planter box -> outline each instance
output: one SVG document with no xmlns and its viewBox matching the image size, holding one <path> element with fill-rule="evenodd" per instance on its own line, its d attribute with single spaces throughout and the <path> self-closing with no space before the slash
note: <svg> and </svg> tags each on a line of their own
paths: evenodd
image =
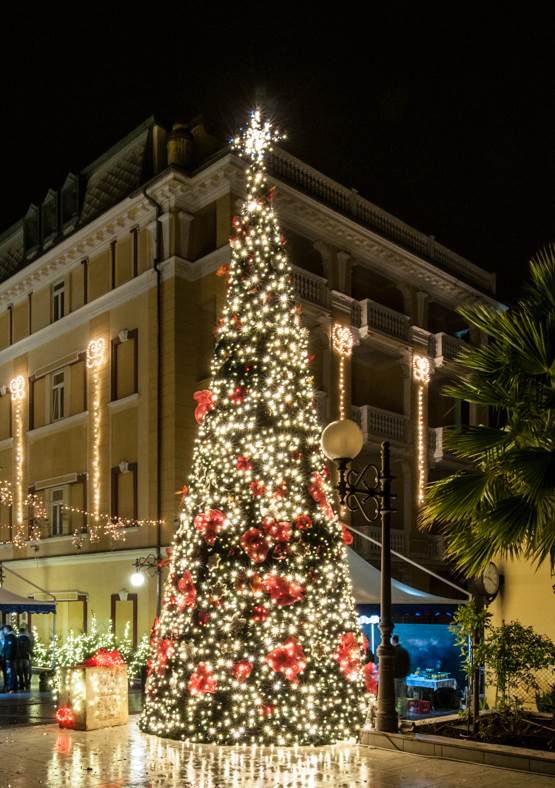
<svg viewBox="0 0 555 788">
<path fill-rule="evenodd" d="M 363 730 L 361 734 L 361 744 L 386 749 L 458 761 L 471 762 L 534 773 L 555 776 L 555 754 L 531 749 L 465 741 L 449 737 L 421 734 L 403 734 L 385 733 L 374 730 Z"/>
<path fill-rule="evenodd" d="M 94 666 L 78 666 L 62 669 L 61 687 L 59 697 L 59 707 L 57 718 L 60 726 L 82 730 L 92 730 L 128 723 L 128 681 L 126 664 L 108 667 Z"/>
</svg>

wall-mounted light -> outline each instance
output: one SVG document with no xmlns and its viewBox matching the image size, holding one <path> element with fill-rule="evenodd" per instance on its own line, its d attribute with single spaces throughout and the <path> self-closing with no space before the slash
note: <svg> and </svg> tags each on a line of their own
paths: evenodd
<svg viewBox="0 0 555 788">
<path fill-rule="evenodd" d="M 120 473 L 124 474 L 129 472 L 129 465 L 128 461 L 124 460 L 122 460 L 118 465 Z"/>
<path fill-rule="evenodd" d="M 118 338 L 120 343 L 124 343 L 128 340 L 129 330 L 125 328 L 121 330 L 118 334 Z"/>
<path fill-rule="evenodd" d="M 340 420 L 345 419 L 345 360 L 351 356 L 353 343 L 353 338 L 351 330 L 349 327 L 338 323 L 334 323 L 332 331 L 332 345 L 333 349 L 339 356 L 339 416 Z"/>
<path fill-rule="evenodd" d="M 91 417 L 91 468 L 90 479 L 93 514 L 93 520 L 89 528 L 89 538 L 93 541 L 98 539 L 101 492 L 100 451 L 101 427 L 101 418 L 100 397 L 101 383 L 100 372 L 105 360 L 105 340 L 100 337 L 90 341 L 87 348 L 86 361 L 87 368 L 91 370 L 93 389 Z"/>
<path fill-rule="evenodd" d="M 126 588 L 122 588 L 118 593 L 120 601 L 125 602 L 128 600 L 129 593 L 127 589 Z"/>
<path fill-rule="evenodd" d="M 0 396 L 3 397 L 7 395 L 9 388 L 8 390 L 8 386 L 4 385 L 0 387 Z"/>
<path fill-rule="evenodd" d="M 423 506 L 425 499 L 425 487 L 427 479 L 427 462 L 426 453 L 427 443 L 425 438 L 427 421 L 424 407 L 425 391 L 431 377 L 431 365 L 430 360 L 425 356 L 413 355 L 413 379 L 417 386 L 417 413 L 416 436 L 417 492 L 416 495 L 418 505 Z"/>
</svg>

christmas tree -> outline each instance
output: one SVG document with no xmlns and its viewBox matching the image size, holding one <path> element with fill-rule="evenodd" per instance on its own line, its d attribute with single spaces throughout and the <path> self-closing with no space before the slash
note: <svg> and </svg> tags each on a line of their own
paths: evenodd
<svg viewBox="0 0 555 788">
<path fill-rule="evenodd" d="M 358 627 L 343 539 L 345 532 L 331 506 L 331 489 L 319 444 L 320 432 L 314 405 L 314 384 L 309 370 L 308 337 L 295 302 L 291 268 L 273 205 L 274 191 L 267 183 L 265 157 L 278 135 L 257 110 L 233 146 L 250 162 L 246 174 L 247 195 L 239 216 L 234 218 L 226 304 L 218 327 L 209 389 L 195 393 L 195 417 L 199 425 L 189 483 L 185 493 L 164 593 L 162 614 L 153 627 L 145 707 L 140 724 L 145 732 L 197 742 L 280 744 L 321 744 L 356 738 L 363 721 L 367 704 L 363 680 L 363 641 Z"/>
</svg>

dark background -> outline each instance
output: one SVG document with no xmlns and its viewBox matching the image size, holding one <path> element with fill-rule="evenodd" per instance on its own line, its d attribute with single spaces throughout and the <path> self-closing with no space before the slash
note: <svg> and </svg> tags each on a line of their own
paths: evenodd
<svg viewBox="0 0 555 788">
<path fill-rule="evenodd" d="M 510 302 L 519 294 L 530 256 L 543 244 L 555 238 L 553 175 L 553 20 L 546 6 L 530 4 L 512 13 L 498 5 L 490 11 L 479 5 L 437 5 L 427 16 L 405 4 L 389 4 L 386 11 L 371 3 L 297 7 L 242 4 L 212 7 L 200 18 L 197 7 L 186 3 L 174 8 L 162 5 L 143 11 L 137 4 L 115 17 L 115 10 L 92 5 L 75 7 L 81 16 L 38 17 L 30 10 L 4 20 L 4 45 L 0 55 L 0 81 L 3 106 L 2 142 L 2 229 L 21 217 L 31 201 L 40 202 L 49 187 L 60 187 L 68 171 L 81 169 L 151 114 L 168 123 L 178 115 L 189 117 L 201 112 L 231 134 L 259 101 L 288 133 L 287 149 L 302 159 L 485 268 L 497 272 L 499 297 Z"/>
</svg>

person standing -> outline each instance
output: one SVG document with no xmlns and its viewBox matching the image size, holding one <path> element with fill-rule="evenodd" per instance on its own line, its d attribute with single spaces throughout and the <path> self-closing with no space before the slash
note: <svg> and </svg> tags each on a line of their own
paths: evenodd
<svg viewBox="0 0 555 788">
<path fill-rule="evenodd" d="M 18 647 L 18 641 L 11 625 L 7 624 L 4 629 L 4 637 L 3 654 L 5 665 L 7 688 L 8 693 L 13 694 L 17 689 Z"/>
<path fill-rule="evenodd" d="M 398 636 L 394 635 L 391 642 L 395 649 L 394 664 L 394 679 L 396 704 L 400 713 L 405 711 L 404 707 L 406 703 L 407 691 L 406 678 L 410 671 L 410 656 L 407 650 L 401 644 Z"/>
<path fill-rule="evenodd" d="M 17 673 L 18 685 L 18 689 L 29 690 L 31 685 L 32 665 L 33 640 L 27 629 L 26 625 L 21 625 L 17 640 L 18 642 L 18 668 Z"/>
</svg>

